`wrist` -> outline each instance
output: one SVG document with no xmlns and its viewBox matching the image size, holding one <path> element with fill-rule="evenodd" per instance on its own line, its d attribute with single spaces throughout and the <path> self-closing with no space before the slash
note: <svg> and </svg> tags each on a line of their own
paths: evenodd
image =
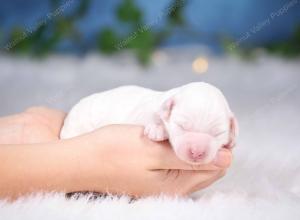
<svg viewBox="0 0 300 220">
<path fill-rule="evenodd" d="M 100 186 L 99 177 L 102 173 L 102 167 L 100 166 L 98 154 L 99 149 L 96 149 L 96 144 L 86 136 L 82 136 L 67 140 L 60 140 L 60 147 L 62 164 L 65 169 L 65 171 L 61 173 L 61 178 L 63 181 L 62 185 L 66 186 L 64 192 L 89 191 L 97 190 L 95 188 Z"/>
<path fill-rule="evenodd" d="M 82 136 L 75 137 L 69 141 L 73 142 L 72 146 L 75 146 L 76 150 L 80 155 L 78 158 L 79 163 L 76 169 L 76 178 L 78 183 L 77 187 L 77 191 L 87 191 L 106 192 L 111 184 L 111 180 L 114 173 L 112 169 L 110 157 L 111 153 L 111 146 L 112 142 L 105 134 L 102 129 L 93 132 Z"/>
<path fill-rule="evenodd" d="M 90 154 L 84 146 L 77 145 L 76 140 L 65 140 L 44 144 L 14 145 L 2 145 L 0 149 L 0 159 L 1 163 L 0 170 L 0 197 L 6 197 L 12 199 L 35 192 L 48 192 L 53 191 L 64 192 L 68 192 L 88 190 L 90 177 L 88 172 L 89 168 L 85 162 L 89 160 L 88 155 Z"/>
</svg>

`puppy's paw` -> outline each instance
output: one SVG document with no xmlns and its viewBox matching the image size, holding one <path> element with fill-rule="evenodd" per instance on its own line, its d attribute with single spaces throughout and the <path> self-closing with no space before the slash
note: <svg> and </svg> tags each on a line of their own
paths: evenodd
<svg viewBox="0 0 300 220">
<path fill-rule="evenodd" d="M 148 124 L 147 126 L 146 124 L 144 131 L 144 135 L 146 135 L 150 140 L 157 141 L 163 141 L 168 139 L 168 135 L 163 125 L 159 124 Z"/>
</svg>

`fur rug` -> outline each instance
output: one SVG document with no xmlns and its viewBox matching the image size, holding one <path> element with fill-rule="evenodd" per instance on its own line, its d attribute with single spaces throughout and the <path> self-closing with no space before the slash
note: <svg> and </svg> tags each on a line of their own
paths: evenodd
<svg viewBox="0 0 300 220">
<path fill-rule="evenodd" d="M 237 147 L 234 150 L 234 162 L 226 176 L 210 187 L 194 195 L 190 198 L 167 198 L 163 196 L 141 199 L 133 201 L 126 197 L 112 197 L 100 198 L 93 200 L 86 196 L 78 199 L 66 199 L 63 194 L 40 194 L 20 199 L 12 204 L 0 201 L 0 220 L 29 219 L 73 219 L 139 219 L 219 219 L 226 220 L 281 219 L 300 220 L 300 141 L 299 137 L 300 127 L 299 107 L 300 103 L 300 78 L 299 74 L 300 64 L 299 60 L 287 62 L 278 58 L 261 57 L 253 62 L 246 62 L 230 58 L 217 58 L 209 57 L 211 67 L 209 74 L 201 76 L 190 75 L 187 71 L 183 77 L 183 71 L 187 70 L 195 54 L 191 51 L 181 53 L 167 52 L 168 60 L 163 63 L 157 63 L 147 71 L 154 73 L 140 73 L 144 71 L 134 65 L 128 66 L 124 65 L 124 57 L 110 61 L 108 59 L 91 56 L 81 60 L 74 58 L 52 58 L 39 63 L 28 60 L 1 57 L 0 62 L 1 69 L 0 76 L 0 99 L 3 105 L 0 115 L 19 111 L 28 106 L 35 104 L 44 104 L 54 107 L 67 108 L 81 97 L 94 92 L 124 84 L 136 84 L 159 89 L 163 88 L 167 89 L 193 80 L 205 80 L 222 88 L 238 117 L 241 131 Z M 121 83 L 116 82 L 116 73 Z M 39 94 L 35 100 L 33 94 Z M 80 79 L 74 80 L 76 74 Z M 20 80 L 24 84 L 19 85 Z M 19 80 L 14 80 L 17 76 Z"/>
</svg>

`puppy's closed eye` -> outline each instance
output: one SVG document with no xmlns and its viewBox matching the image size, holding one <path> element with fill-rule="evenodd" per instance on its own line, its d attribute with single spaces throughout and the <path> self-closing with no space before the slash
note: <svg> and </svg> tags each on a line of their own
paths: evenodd
<svg viewBox="0 0 300 220">
<path fill-rule="evenodd" d="M 189 121 L 181 120 L 176 120 L 175 122 L 181 129 L 186 130 L 187 130 L 187 131 L 192 129 L 192 126 L 190 122 Z"/>
</svg>

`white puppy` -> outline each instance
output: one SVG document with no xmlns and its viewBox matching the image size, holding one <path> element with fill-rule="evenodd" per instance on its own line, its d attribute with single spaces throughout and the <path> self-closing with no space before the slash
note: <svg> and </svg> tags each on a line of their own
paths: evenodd
<svg viewBox="0 0 300 220">
<path fill-rule="evenodd" d="M 65 120 L 61 133 L 61 139 L 69 138 L 92 131 L 103 126 L 111 124 L 132 124 L 145 126 L 144 134 L 154 141 L 158 141 L 169 140 L 177 156 L 188 163 L 199 164 L 207 163 L 213 160 L 218 150 L 223 147 L 233 147 L 237 132 L 237 126 L 235 118 L 228 105 L 226 100 L 221 91 L 209 84 L 201 82 L 195 82 L 164 92 L 157 91 L 135 86 L 126 86 L 89 96 L 83 99 L 76 105 L 72 109 Z"/>
</svg>

